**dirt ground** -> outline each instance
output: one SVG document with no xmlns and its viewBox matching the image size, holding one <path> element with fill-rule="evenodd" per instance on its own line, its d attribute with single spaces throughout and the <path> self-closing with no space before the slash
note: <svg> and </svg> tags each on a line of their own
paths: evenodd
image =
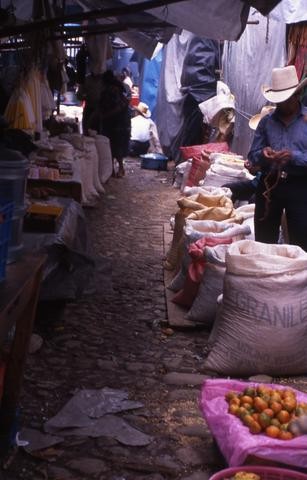
<svg viewBox="0 0 307 480">
<path fill-rule="evenodd" d="M 44 423 L 58 412 L 78 390 L 108 388 L 124 390 L 129 395 L 129 399 L 143 404 L 142 408 L 122 412 L 116 415 L 151 438 L 149 444 L 141 446 L 125 444 L 108 435 L 93 437 L 81 435 L 68 435 L 58 444 L 31 454 L 21 448 L 9 460 L 0 478 L 11 480 L 25 479 L 30 480 L 165 480 L 170 479 L 207 480 L 213 472 L 223 468 L 224 462 L 202 417 L 198 402 L 203 376 L 203 349 L 208 335 L 206 331 L 174 331 L 164 328 L 167 317 L 163 278 L 163 226 L 175 211 L 179 192 L 172 187 L 173 170 L 167 172 L 141 169 L 138 160 L 127 159 L 126 164 L 126 176 L 121 179 L 110 179 L 97 207 L 85 211 L 90 239 L 91 253 L 95 258 L 110 259 L 112 271 L 109 288 L 97 278 L 96 291 L 82 297 L 76 302 L 67 303 L 63 315 L 48 315 L 48 323 L 34 327 L 43 338 L 43 347 L 28 358 L 21 401 L 21 427 L 42 431 Z M 302 389 L 307 389 L 306 384 L 301 380 Z"/>
</svg>

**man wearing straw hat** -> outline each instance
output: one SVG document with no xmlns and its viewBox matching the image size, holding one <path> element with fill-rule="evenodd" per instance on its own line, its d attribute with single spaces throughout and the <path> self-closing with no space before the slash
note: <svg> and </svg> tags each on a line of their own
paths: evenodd
<svg viewBox="0 0 307 480">
<path fill-rule="evenodd" d="M 147 153 L 150 145 L 150 136 L 151 116 L 151 112 L 147 104 L 140 102 L 135 108 L 135 116 L 131 120 L 131 130 L 129 150 L 129 154 L 132 156 L 138 156 Z"/>
<path fill-rule="evenodd" d="M 289 243 L 301 246 L 307 252 L 307 112 L 307 108 L 300 104 L 300 92 L 307 83 L 307 79 L 299 82 L 294 65 L 286 67 L 273 69 L 271 86 L 262 86 L 262 93 L 268 102 L 276 104 L 276 110 L 260 119 L 248 157 L 251 166 L 260 168 L 261 174 L 256 193 L 255 212 L 255 240 L 266 243 L 277 243 L 283 211 L 285 211 L 289 237 Z"/>
</svg>

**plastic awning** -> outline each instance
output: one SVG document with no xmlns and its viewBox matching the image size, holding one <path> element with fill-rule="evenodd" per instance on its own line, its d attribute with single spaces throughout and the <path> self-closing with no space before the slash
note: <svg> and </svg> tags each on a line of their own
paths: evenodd
<svg viewBox="0 0 307 480">
<path fill-rule="evenodd" d="M 125 10 L 118 15 L 111 15 L 103 19 L 99 13 L 94 17 L 100 26 L 105 25 L 109 32 L 117 29 L 119 24 L 127 26 L 122 36 L 127 38 L 131 35 L 134 45 L 130 45 L 136 49 L 138 41 L 141 48 L 147 38 L 149 42 L 154 40 L 166 43 L 176 28 L 179 32 L 184 29 L 198 36 L 218 40 L 238 40 L 245 28 L 250 6 L 257 8 L 261 13 L 266 14 L 272 10 L 277 4 L 286 4 L 286 9 L 291 7 L 291 0 L 227 0 L 189 0 L 181 1 L 135 0 L 66 0 L 66 11 L 56 15 L 63 18 L 58 25 L 65 23 L 63 19 L 68 15 L 69 21 L 73 21 L 73 17 L 67 13 L 72 11 L 86 15 L 91 11 L 104 12 L 110 8 L 120 8 Z M 34 0 L 1 0 L 1 9 L 10 9 L 17 18 L 17 24 L 30 22 L 33 28 L 37 28 L 37 21 L 33 21 L 32 16 Z M 14 26 L 17 30 L 17 25 L 12 22 L 12 18 L 5 23 L 0 15 L 0 36 L 4 37 L 3 32 L 10 31 L 9 35 L 14 35 Z M 47 0 L 41 4 L 46 6 L 45 10 L 53 11 L 53 1 Z M 307 0 L 292 0 L 293 4 L 303 3 Z M 140 10 L 136 12 L 134 7 L 139 5 Z M 49 20 L 43 16 L 42 21 Z M 158 5 L 154 8 L 147 8 Z M 157 28 L 160 22 L 161 27 Z"/>
</svg>

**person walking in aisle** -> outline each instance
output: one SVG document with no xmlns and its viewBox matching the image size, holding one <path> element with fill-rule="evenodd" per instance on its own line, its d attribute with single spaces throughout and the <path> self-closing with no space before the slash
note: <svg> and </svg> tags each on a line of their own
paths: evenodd
<svg viewBox="0 0 307 480">
<path fill-rule="evenodd" d="M 111 70 L 108 70 L 102 74 L 102 89 L 99 104 L 99 114 L 100 122 L 99 133 L 109 138 L 113 160 L 116 159 L 118 163 L 118 171 L 115 173 L 115 166 L 113 162 L 113 175 L 119 178 L 125 176 L 124 163 L 124 158 L 128 155 L 130 135 L 131 125 L 131 120 L 129 102 L 125 89 L 121 81 L 117 79 Z"/>
</svg>

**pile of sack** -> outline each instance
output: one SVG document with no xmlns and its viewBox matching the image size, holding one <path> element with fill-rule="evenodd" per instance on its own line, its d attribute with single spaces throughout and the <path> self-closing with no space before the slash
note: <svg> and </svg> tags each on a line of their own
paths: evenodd
<svg viewBox="0 0 307 480">
<path fill-rule="evenodd" d="M 204 347 L 204 367 L 209 373 L 245 377 L 256 374 L 281 375 L 298 375 L 306 372 L 307 362 L 307 351 L 305 347 L 305 338 L 307 332 L 307 254 L 299 247 L 291 245 L 271 245 L 255 242 L 253 226 L 254 205 L 250 204 L 235 208 L 232 202 L 230 189 L 218 186 L 212 179 L 213 174 L 220 175 L 211 167 L 231 169 L 240 173 L 244 172 L 243 160 L 218 154 L 209 170 L 202 185 L 184 187 L 182 197 L 177 200 L 178 208 L 175 217 L 173 238 L 164 265 L 166 269 L 174 271 L 173 278 L 168 287 L 174 294 L 171 300 L 184 309 L 186 318 L 211 330 L 209 341 Z"/>
</svg>

